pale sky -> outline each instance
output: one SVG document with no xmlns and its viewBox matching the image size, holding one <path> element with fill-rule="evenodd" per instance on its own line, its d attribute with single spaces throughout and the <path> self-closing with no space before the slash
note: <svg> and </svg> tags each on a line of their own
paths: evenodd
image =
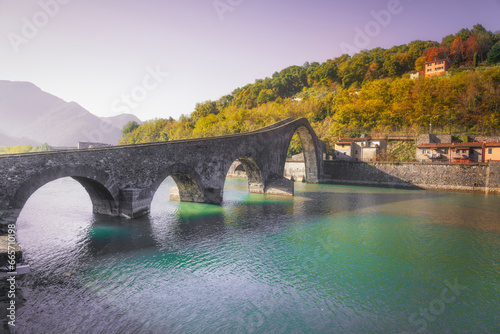
<svg viewBox="0 0 500 334">
<path fill-rule="evenodd" d="M 191 113 L 196 103 L 210 99 L 215 100 L 239 87 L 266 77 L 286 67 L 316 61 L 322 62 L 341 55 L 348 45 L 359 49 L 379 47 L 388 48 L 418 39 L 440 41 L 445 36 L 480 23 L 488 30 L 495 31 L 500 30 L 500 0 L 453 1 L 403 0 L 362 0 L 354 1 L 336 0 L 278 1 L 266 0 L 147 0 L 143 1 L 93 0 L 0 0 L 0 80 L 29 81 L 46 91 L 68 101 L 75 101 L 98 116 L 113 116 L 123 112 L 131 112 L 142 120 L 173 117 Z M 366 36 L 360 38 L 359 30 Z"/>
</svg>

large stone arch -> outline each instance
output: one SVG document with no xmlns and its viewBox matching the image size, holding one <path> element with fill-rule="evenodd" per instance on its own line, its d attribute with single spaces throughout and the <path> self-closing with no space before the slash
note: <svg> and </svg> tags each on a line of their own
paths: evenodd
<svg viewBox="0 0 500 334">
<path fill-rule="evenodd" d="M 102 171 L 99 171 L 87 166 L 57 166 L 45 170 L 31 176 L 20 185 L 17 189 L 9 204 L 9 209 L 13 214 L 12 220 L 16 220 L 27 201 L 32 195 L 37 190 L 49 182 L 66 177 L 71 177 L 82 185 L 86 190 L 91 200 L 93 207 L 93 212 L 96 213 L 115 216 L 119 214 L 119 209 L 117 200 L 118 194 L 118 190 L 110 190 L 110 185 L 113 184 L 108 174 Z"/>
<path fill-rule="evenodd" d="M 293 131 L 289 134 L 288 143 L 286 149 L 287 151 L 294 134 L 298 133 L 301 143 L 304 155 L 305 169 L 305 181 L 309 183 L 318 183 L 320 179 L 322 172 L 321 168 L 322 164 L 321 164 L 323 157 L 323 147 L 320 140 L 317 137 L 314 131 L 308 122 L 305 119 L 304 121 L 296 125 L 292 128 Z"/>
<path fill-rule="evenodd" d="M 166 168 L 159 176 L 152 186 L 150 199 L 152 200 L 156 192 L 162 183 L 170 176 L 172 177 L 176 184 L 176 187 L 171 190 L 171 200 L 176 200 L 184 202 L 190 202 L 205 203 L 205 190 L 200 176 L 193 167 L 183 164 L 176 164 Z"/>
</svg>

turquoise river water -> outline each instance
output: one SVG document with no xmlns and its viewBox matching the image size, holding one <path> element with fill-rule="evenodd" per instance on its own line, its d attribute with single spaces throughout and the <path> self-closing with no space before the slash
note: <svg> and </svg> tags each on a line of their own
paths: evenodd
<svg viewBox="0 0 500 334">
<path fill-rule="evenodd" d="M 295 197 L 276 197 L 247 193 L 245 180 L 227 180 L 223 206 L 169 202 L 168 191 L 173 182 L 169 178 L 156 193 L 150 216 L 132 220 L 92 215 L 90 200 L 82 187 L 71 179 L 60 179 L 44 186 L 31 197 L 18 220 L 17 237 L 32 270 L 32 274 L 17 278 L 17 293 L 22 301 L 16 311 L 16 326 L 9 329 L 13 333 L 346 333 L 500 333 L 500 196 L 443 192 L 418 191 L 296 183 Z"/>
</svg>

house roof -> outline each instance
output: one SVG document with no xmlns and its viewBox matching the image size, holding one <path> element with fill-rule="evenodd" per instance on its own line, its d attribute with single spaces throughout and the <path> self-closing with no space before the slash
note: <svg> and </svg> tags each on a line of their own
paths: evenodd
<svg viewBox="0 0 500 334">
<path fill-rule="evenodd" d="M 351 144 L 354 142 L 365 141 L 369 141 L 373 139 L 370 137 L 366 137 L 364 138 L 342 138 L 337 141 L 336 144 Z"/>
<path fill-rule="evenodd" d="M 436 62 L 443 61 L 449 62 L 448 59 L 434 59 L 436 60 L 426 62 L 423 64 L 428 64 Z"/>
<path fill-rule="evenodd" d="M 490 143 L 486 143 L 485 146 L 488 147 L 500 147 L 500 142 L 488 142 Z"/>
<path fill-rule="evenodd" d="M 469 143 L 436 143 L 420 144 L 419 143 L 418 148 L 466 148 L 477 147 L 481 147 L 486 144 L 482 142 L 471 142 Z"/>
</svg>

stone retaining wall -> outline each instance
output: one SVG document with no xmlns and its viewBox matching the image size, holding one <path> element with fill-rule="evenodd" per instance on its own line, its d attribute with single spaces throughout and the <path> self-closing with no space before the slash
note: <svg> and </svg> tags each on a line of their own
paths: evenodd
<svg viewBox="0 0 500 334">
<path fill-rule="evenodd" d="M 404 188 L 416 188 L 440 190 L 469 191 L 500 194 L 500 162 L 492 162 L 488 164 L 439 164 L 405 163 L 372 163 L 337 161 L 325 161 L 324 170 L 327 177 L 324 181 L 329 183 Z"/>
</svg>

